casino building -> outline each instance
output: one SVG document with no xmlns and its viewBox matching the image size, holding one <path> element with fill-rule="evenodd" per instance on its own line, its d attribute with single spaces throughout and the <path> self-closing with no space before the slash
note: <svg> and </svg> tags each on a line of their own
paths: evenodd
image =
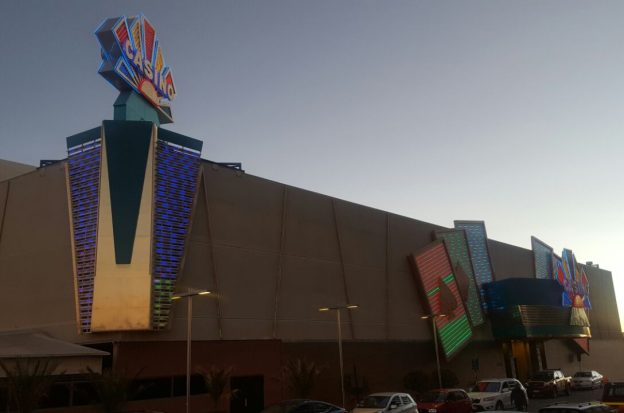
<svg viewBox="0 0 624 413">
<path fill-rule="evenodd" d="M 447 228 L 249 175 L 237 164 L 223 164 L 202 158 L 202 141 L 161 127 L 172 120 L 171 108 L 164 103 L 176 96 L 171 70 L 166 66 L 154 28 L 144 16 L 108 19 L 95 31 L 105 57 L 99 72 L 121 92 L 114 106 L 114 119 L 66 138 L 68 158 L 33 168 L 2 160 L 0 166 L 0 361 L 26 357 L 60 357 L 66 363 L 70 390 L 47 404 L 76 412 L 91 411 L 79 394 L 81 367 L 110 368 L 147 385 L 129 408 L 184 412 L 187 332 L 192 327 L 192 367 L 231 367 L 230 388 L 238 390 L 238 397 L 221 400 L 220 410 L 236 413 L 257 413 L 263 406 L 291 397 L 282 369 L 289 360 L 306 359 L 323 368 L 311 397 L 341 403 L 336 311 L 340 314 L 347 407 L 364 391 L 405 390 L 404 378 L 409 372 L 435 372 L 434 322 L 444 369 L 453 370 L 461 387 L 486 377 L 517 377 L 523 380 L 538 369 L 557 366 L 569 374 L 582 368 L 598 370 L 609 377 L 618 378 L 624 362 L 611 356 L 624 348 L 611 273 L 592 264 L 578 264 L 571 249 L 558 254 L 539 238 L 531 237 L 531 250 L 488 239 L 484 221 L 457 220 Z M 191 382 L 192 405 L 196 411 L 206 411 L 209 401 L 197 374 Z M 173 300 L 180 293 L 205 290 L 212 293 L 193 297 L 191 315 L 188 298 Z M 357 304 L 359 308 L 325 311 L 318 309 Z"/>
</svg>

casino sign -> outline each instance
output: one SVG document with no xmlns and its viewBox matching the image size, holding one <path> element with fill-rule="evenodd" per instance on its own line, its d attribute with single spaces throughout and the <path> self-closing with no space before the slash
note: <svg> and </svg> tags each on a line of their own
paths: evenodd
<svg viewBox="0 0 624 413">
<path fill-rule="evenodd" d="M 175 99 L 176 91 L 171 70 L 165 63 L 162 51 L 154 27 L 144 15 L 127 18 L 124 16 L 106 19 L 96 30 L 95 34 L 100 44 L 103 61 L 98 71 L 101 75 L 120 91 L 134 91 L 144 97 L 158 112 L 160 117 L 164 117 L 168 122 L 172 122 L 171 111 L 168 103 Z"/>
</svg>

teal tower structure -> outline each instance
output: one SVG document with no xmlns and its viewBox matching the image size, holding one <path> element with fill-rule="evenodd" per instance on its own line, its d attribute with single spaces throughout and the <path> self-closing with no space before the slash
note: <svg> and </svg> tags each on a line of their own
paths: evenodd
<svg viewBox="0 0 624 413">
<path fill-rule="evenodd" d="M 193 203 L 198 187 L 202 141 L 161 128 L 161 124 L 172 122 L 170 107 L 160 103 L 161 99 L 171 99 L 175 93 L 171 72 L 164 64 L 153 26 L 142 15 L 128 19 L 122 17 L 105 20 L 95 33 L 102 47 L 103 62 L 99 72 L 121 91 L 114 105 L 114 120 L 104 120 L 102 125 L 67 138 L 68 158 L 67 179 L 70 197 L 73 253 L 78 325 L 81 332 L 144 330 L 155 330 L 167 328 L 172 299 L 184 254 Z M 152 76 L 145 76 L 149 63 L 153 61 Z M 131 77 L 135 82 L 126 82 L 125 77 Z M 157 99 L 149 92 L 157 91 Z"/>
</svg>

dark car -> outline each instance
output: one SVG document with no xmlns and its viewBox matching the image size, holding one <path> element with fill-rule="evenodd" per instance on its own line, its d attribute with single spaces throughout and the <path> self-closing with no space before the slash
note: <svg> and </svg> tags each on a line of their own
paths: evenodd
<svg viewBox="0 0 624 413">
<path fill-rule="evenodd" d="M 526 386 L 529 397 L 542 396 L 555 398 L 560 394 L 565 393 L 566 395 L 570 395 L 571 384 L 571 378 L 565 376 L 561 370 L 557 369 L 548 369 L 540 371 L 529 379 Z"/>
<path fill-rule="evenodd" d="M 294 399 L 292 400 L 286 400 L 270 406 L 261 411 L 261 413 L 346 413 L 346 409 L 326 402 L 306 399 Z"/>
<path fill-rule="evenodd" d="M 610 382 L 605 384 L 603 392 L 602 401 L 605 404 L 611 406 L 614 412 L 624 413 L 624 382 L 617 381 L 619 382 Z"/>
<path fill-rule="evenodd" d="M 461 389 L 436 389 L 425 394 L 418 398 L 417 403 L 419 413 L 428 413 L 434 411 L 437 413 L 468 413 L 472 412 L 472 402 L 467 393 Z"/>
</svg>

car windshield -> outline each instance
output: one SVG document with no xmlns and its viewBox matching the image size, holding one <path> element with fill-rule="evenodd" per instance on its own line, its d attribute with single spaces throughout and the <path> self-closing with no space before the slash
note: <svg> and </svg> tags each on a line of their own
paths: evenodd
<svg viewBox="0 0 624 413">
<path fill-rule="evenodd" d="M 418 401 L 423 402 L 442 402 L 446 401 L 446 393 L 443 392 L 431 391 L 427 393 L 426 393 L 420 397 L 419 397 Z"/>
<path fill-rule="evenodd" d="M 389 400 L 389 396 L 368 396 L 358 404 L 358 407 L 367 408 L 385 408 L 387 405 Z"/>
<path fill-rule="evenodd" d="M 592 376 L 591 372 L 578 372 L 574 374 L 574 377 L 590 377 Z"/>
<path fill-rule="evenodd" d="M 475 391 L 480 392 L 499 392 L 500 390 L 500 382 L 493 382 L 484 381 L 477 383 L 475 386 Z"/>
<path fill-rule="evenodd" d="M 554 375 L 554 373 L 550 372 L 541 372 L 536 374 L 530 379 L 534 380 L 541 381 L 549 381 L 553 379 Z"/>
</svg>

